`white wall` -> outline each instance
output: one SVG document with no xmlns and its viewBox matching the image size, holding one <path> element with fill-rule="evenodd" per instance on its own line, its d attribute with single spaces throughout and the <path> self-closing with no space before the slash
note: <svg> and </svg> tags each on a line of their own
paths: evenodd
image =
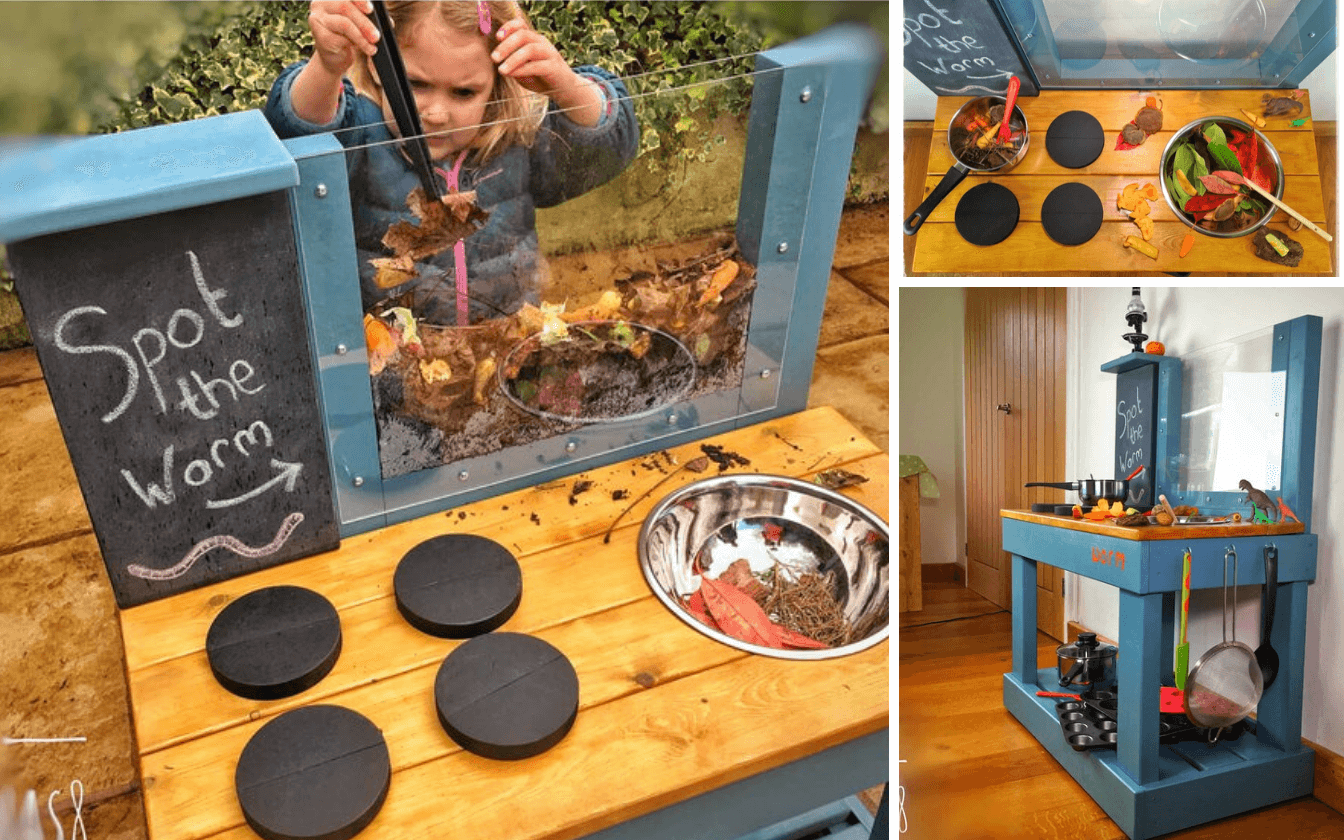
<svg viewBox="0 0 1344 840">
<path fill-rule="evenodd" d="M 1166 344 L 1168 354 L 1179 355 L 1310 313 L 1324 318 L 1317 430 L 1312 522 L 1319 539 L 1317 579 L 1309 588 L 1303 719 L 1303 737 L 1344 754 L 1344 642 L 1344 572 L 1339 561 L 1344 535 L 1344 446 L 1335 447 L 1335 438 L 1344 418 L 1344 395 L 1339 387 L 1341 336 L 1344 326 L 1344 288 L 1284 288 L 1271 279 L 1258 287 L 1144 288 L 1142 295 L 1150 316 L 1144 332 Z M 1119 336 L 1129 331 L 1122 317 L 1130 294 L 1127 287 L 1071 289 L 1069 310 L 1066 463 L 1069 476 L 1108 475 L 1113 461 L 1115 376 L 1099 370 L 1102 364 L 1127 353 L 1129 346 Z M 1118 589 L 1071 574 L 1066 584 L 1066 616 L 1112 639 L 1118 635 Z M 1192 593 L 1189 633 L 1191 661 L 1222 640 L 1221 589 Z M 1243 587 L 1237 610 L 1237 637 L 1254 648 L 1259 644 L 1260 587 Z M 1240 563 L 1262 563 L 1261 557 L 1242 558 Z"/>
<path fill-rule="evenodd" d="M 964 563 L 965 515 L 963 432 L 963 376 L 964 292 L 959 288 L 900 288 L 898 302 L 899 334 L 899 389 L 898 454 L 919 455 L 938 480 L 940 498 L 920 500 L 922 563 Z"/>
<path fill-rule="evenodd" d="M 1336 64 L 1337 52 L 1332 52 L 1303 82 L 1302 87 L 1310 92 L 1314 119 L 1322 121 L 1336 121 L 1338 80 Z M 903 119 L 933 121 L 938 97 L 903 66 Z"/>
</svg>

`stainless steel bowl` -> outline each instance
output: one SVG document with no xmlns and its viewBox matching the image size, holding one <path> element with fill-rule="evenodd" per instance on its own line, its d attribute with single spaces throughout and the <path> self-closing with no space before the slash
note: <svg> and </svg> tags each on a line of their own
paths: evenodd
<svg viewBox="0 0 1344 840">
<path fill-rule="evenodd" d="M 1246 122 L 1235 118 L 1215 115 L 1206 117 L 1190 122 L 1174 133 L 1163 150 L 1159 170 L 1159 179 L 1163 195 L 1167 204 L 1177 218 L 1201 234 L 1216 238 L 1236 238 L 1252 234 L 1268 223 L 1277 208 L 1271 203 L 1267 212 L 1255 223 L 1241 230 L 1229 232 L 1211 231 L 1199 226 L 1188 217 L 1171 192 L 1168 182 L 1171 161 L 1177 147 L 1192 132 L 1211 121 L 1226 124 L 1230 124 L 1243 131 L 1254 132 L 1261 146 L 1269 155 L 1274 165 L 1275 185 L 1273 192 L 1275 198 L 1282 199 L 1284 187 L 1284 171 L 1280 156 L 1265 134 Z"/>
<path fill-rule="evenodd" d="M 880 517 L 848 497 L 807 482 L 781 476 L 736 474 L 701 480 L 676 491 L 659 502 L 644 521 L 638 541 L 639 561 L 645 578 L 654 593 L 673 613 L 702 634 L 740 650 L 785 659 L 810 660 L 840 657 L 869 648 L 889 636 L 889 529 Z M 681 599 L 700 589 L 700 574 L 694 569 L 698 557 L 714 578 L 733 562 L 744 557 L 758 573 L 774 568 L 791 577 L 808 572 L 835 573 L 837 598 L 850 625 L 869 627 L 862 637 L 842 646 L 823 650 L 782 650 L 747 643 L 705 625 L 685 610 Z M 782 529 L 783 537 L 769 542 L 757 536 L 765 523 Z"/>
</svg>

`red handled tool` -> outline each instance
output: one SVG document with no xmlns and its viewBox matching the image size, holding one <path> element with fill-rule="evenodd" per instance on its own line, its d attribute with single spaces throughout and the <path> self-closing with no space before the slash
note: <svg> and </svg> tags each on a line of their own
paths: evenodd
<svg viewBox="0 0 1344 840">
<path fill-rule="evenodd" d="M 1011 136 L 1010 123 L 1020 88 L 1020 79 L 1014 75 L 1009 80 L 1006 96 L 1006 103 L 1001 127 L 999 131 L 998 139 L 1002 142 L 1008 142 Z"/>
</svg>

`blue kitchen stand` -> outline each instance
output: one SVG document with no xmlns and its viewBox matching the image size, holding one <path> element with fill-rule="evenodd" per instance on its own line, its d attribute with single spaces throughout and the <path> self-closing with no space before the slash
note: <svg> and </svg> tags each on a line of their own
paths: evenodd
<svg viewBox="0 0 1344 840">
<path fill-rule="evenodd" d="M 1132 840 L 1141 840 L 1313 793 L 1314 751 L 1302 745 L 1301 733 L 1308 585 L 1316 576 L 1318 538 L 1309 531 L 1322 319 L 1305 316 L 1274 326 L 1271 370 L 1287 372 L 1281 484 L 1277 491 L 1302 518 L 1302 523 L 1127 527 L 1016 510 L 1001 510 L 1003 550 L 1012 556 L 1012 671 L 1003 676 L 1003 703 Z M 1191 589 L 1221 588 L 1225 550 L 1234 547 L 1239 559 L 1239 585 L 1264 585 L 1263 549 L 1273 544 L 1279 552 L 1278 582 L 1271 642 L 1280 655 L 1279 676 L 1262 695 L 1252 729 L 1233 741 L 1159 744 L 1159 687 L 1172 684 L 1176 607 L 1181 587 L 1182 553 L 1188 546 L 1193 554 Z M 1059 690 L 1056 668 L 1037 669 L 1037 562 L 1116 586 L 1119 591 L 1117 748 L 1075 751 L 1062 736 L 1053 698 L 1036 697 L 1037 690 Z M 1173 505 L 1196 504 L 1209 513 L 1249 510 L 1236 493 L 1183 492 L 1176 484 L 1181 445 L 1181 366 L 1177 358 L 1130 354 L 1101 367 L 1118 375 L 1149 363 L 1158 368 L 1153 432 L 1156 439 L 1156 494 L 1165 494 Z M 1254 629 L 1242 639 L 1255 648 L 1259 635 Z"/>
</svg>

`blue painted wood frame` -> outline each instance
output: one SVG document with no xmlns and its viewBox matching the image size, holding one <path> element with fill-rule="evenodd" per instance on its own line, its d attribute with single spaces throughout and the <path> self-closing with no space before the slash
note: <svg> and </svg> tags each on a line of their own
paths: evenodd
<svg viewBox="0 0 1344 840">
<path fill-rule="evenodd" d="M 1320 316 L 1307 315 L 1274 325 L 1270 370 L 1286 372 L 1285 417 L 1281 466 L 1281 488 L 1269 495 L 1282 496 L 1310 532 L 1321 347 L 1323 322 Z M 1101 365 L 1104 372 L 1121 373 L 1143 363 L 1159 365 L 1157 449 L 1158 475 L 1157 492 L 1165 493 L 1172 506 L 1186 504 L 1217 512 L 1239 510 L 1245 514 L 1247 509 L 1242 492 L 1183 492 L 1179 486 L 1180 424 L 1182 376 L 1179 359 L 1172 357 L 1129 354 Z"/>
<path fill-rule="evenodd" d="M 1318 537 L 1312 533 L 1228 538 L 1198 538 L 1193 527 L 1190 540 L 1143 540 L 1131 539 L 1003 516 L 1003 549 L 1012 555 L 1012 670 L 1004 675 L 1004 704 L 1131 838 L 1146 838 L 1310 793 L 1314 783 L 1314 753 L 1301 745 L 1301 714 L 1305 660 L 1307 585 L 1316 575 Z M 1199 743 L 1159 745 L 1159 686 L 1170 684 L 1176 591 L 1180 589 L 1183 551 L 1192 552 L 1191 588 L 1221 588 L 1225 552 L 1230 548 L 1238 552 L 1240 585 L 1264 585 L 1263 549 L 1272 544 L 1279 552 L 1280 574 L 1272 641 L 1281 658 L 1279 677 L 1260 700 L 1254 733 L 1212 747 Z M 1074 751 L 1063 737 L 1053 701 L 1034 696 L 1037 690 L 1058 690 L 1057 668 L 1036 668 L 1036 566 L 1039 561 L 1119 587 L 1117 750 Z"/>
</svg>

